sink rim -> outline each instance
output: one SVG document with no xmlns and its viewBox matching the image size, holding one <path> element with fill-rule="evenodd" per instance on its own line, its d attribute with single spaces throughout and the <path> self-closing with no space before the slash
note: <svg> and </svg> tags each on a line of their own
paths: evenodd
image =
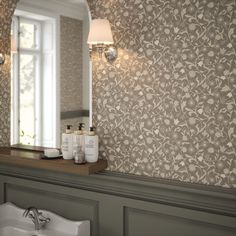
<svg viewBox="0 0 236 236">
<path fill-rule="evenodd" d="M 0 227 L 0 234 L 3 233 L 10 233 L 11 236 L 13 232 L 14 235 L 18 235 L 20 232 L 22 235 L 23 236 L 58 236 L 75 236 L 75 234 L 66 233 L 65 235 L 65 232 L 60 232 L 53 230 L 41 230 L 37 231 L 31 228 L 17 227 L 13 225 L 7 225 Z"/>
<path fill-rule="evenodd" d="M 46 228 L 39 231 L 39 236 L 41 235 L 44 236 L 44 233 L 47 233 L 47 231 L 56 232 L 63 234 L 63 233 L 69 236 L 71 235 L 76 236 L 80 233 L 80 231 L 84 232 L 88 231 L 87 235 L 90 235 L 90 222 L 89 220 L 77 221 L 70 220 L 63 217 L 52 212 L 45 210 L 39 209 L 39 211 L 43 212 L 43 214 L 53 220 L 50 221 L 46 227 Z M 32 221 L 28 218 L 23 217 L 23 212 L 26 210 L 21 208 L 10 202 L 6 202 L 6 203 L 0 205 L 0 229 L 7 226 L 13 227 L 18 228 L 16 227 L 22 228 L 22 225 L 26 229 L 27 227 L 28 232 L 36 232 L 33 225 Z"/>
</svg>

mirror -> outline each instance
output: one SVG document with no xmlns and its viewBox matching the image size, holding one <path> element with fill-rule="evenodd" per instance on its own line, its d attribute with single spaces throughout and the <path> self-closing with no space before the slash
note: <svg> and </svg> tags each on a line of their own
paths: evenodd
<svg viewBox="0 0 236 236">
<path fill-rule="evenodd" d="M 88 6 L 86 0 L 19 0 L 12 22 L 12 79 L 11 134 L 11 144 L 19 144 L 48 147 L 60 147 L 61 138 L 61 134 L 65 129 L 66 125 L 72 125 L 75 131 L 79 123 L 84 123 L 87 130 L 91 122 L 91 96 L 89 90 L 91 79 L 89 53 L 87 42 L 87 38 L 89 29 L 90 15 Z"/>
</svg>

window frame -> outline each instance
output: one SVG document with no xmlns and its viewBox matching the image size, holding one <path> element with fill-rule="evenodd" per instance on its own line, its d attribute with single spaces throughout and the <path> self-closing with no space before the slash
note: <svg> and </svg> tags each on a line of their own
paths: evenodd
<svg viewBox="0 0 236 236">
<path fill-rule="evenodd" d="M 30 55 L 34 56 L 35 60 L 35 65 L 34 88 L 34 134 L 35 136 L 33 146 L 43 146 L 43 116 L 44 118 L 43 109 L 43 103 L 41 102 L 43 97 L 43 84 L 44 80 L 42 78 L 44 73 L 43 68 L 44 63 L 43 62 L 43 36 L 42 32 L 43 24 L 40 20 L 35 19 L 16 15 L 13 16 L 12 34 L 16 40 L 17 48 L 17 54 L 12 54 L 13 71 L 12 78 L 12 105 L 11 128 L 12 133 L 11 138 L 11 144 L 16 144 L 20 143 L 20 137 L 21 133 L 20 126 L 20 72 L 20 65 L 21 61 L 20 59 L 21 55 Z M 36 25 L 38 31 L 35 33 L 36 39 L 37 47 L 31 49 L 20 46 L 20 23 L 24 22 Z"/>
</svg>

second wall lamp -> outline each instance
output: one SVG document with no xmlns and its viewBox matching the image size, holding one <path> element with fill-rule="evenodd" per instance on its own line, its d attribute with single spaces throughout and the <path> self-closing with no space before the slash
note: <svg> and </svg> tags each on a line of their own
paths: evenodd
<svg viewBox="0 0 236 236">
<path fill-rule="evenodd" d="M 11 36 L 11 53 L 17 53 L 17 48 L 15 38 L 14 40 L 13 36 Z M 5 60 L 5 55 L 2 53 L 0 53 L 0 65 L 4 64 Z"/>
<path fill-rule="evenodd" d="M 0 65 L 4 64 L 5 60 L 5 57 L 3 53 L 0 53 Z"/>
<path fill-rule="evenodd" d="M 111 62 L 117 59 L 117 51 L 115 47 L 113 45 L 114 43 L 110 24 L 108 20 L 104 19 L 93 19 L 90 25 L 90 29 L 88 39 L 88 43 L 90 46 L 90 50 L 96 49 L 101 57 L 103 52 L 108 62 Z"/>
</svg>

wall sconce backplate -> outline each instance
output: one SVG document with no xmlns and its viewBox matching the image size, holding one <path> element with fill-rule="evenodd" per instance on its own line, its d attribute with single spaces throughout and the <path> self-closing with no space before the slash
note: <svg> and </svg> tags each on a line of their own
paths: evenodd
<svg viewBox="0 0 236 236">
<path fill-rule="evenodd" d="M 107 46 L 104 51 L 105 57 L 106 58 L 108 62 L 112 62 L 116 60 L 118 55 L 117 48 L 114 46 Z"/>
</svg>

